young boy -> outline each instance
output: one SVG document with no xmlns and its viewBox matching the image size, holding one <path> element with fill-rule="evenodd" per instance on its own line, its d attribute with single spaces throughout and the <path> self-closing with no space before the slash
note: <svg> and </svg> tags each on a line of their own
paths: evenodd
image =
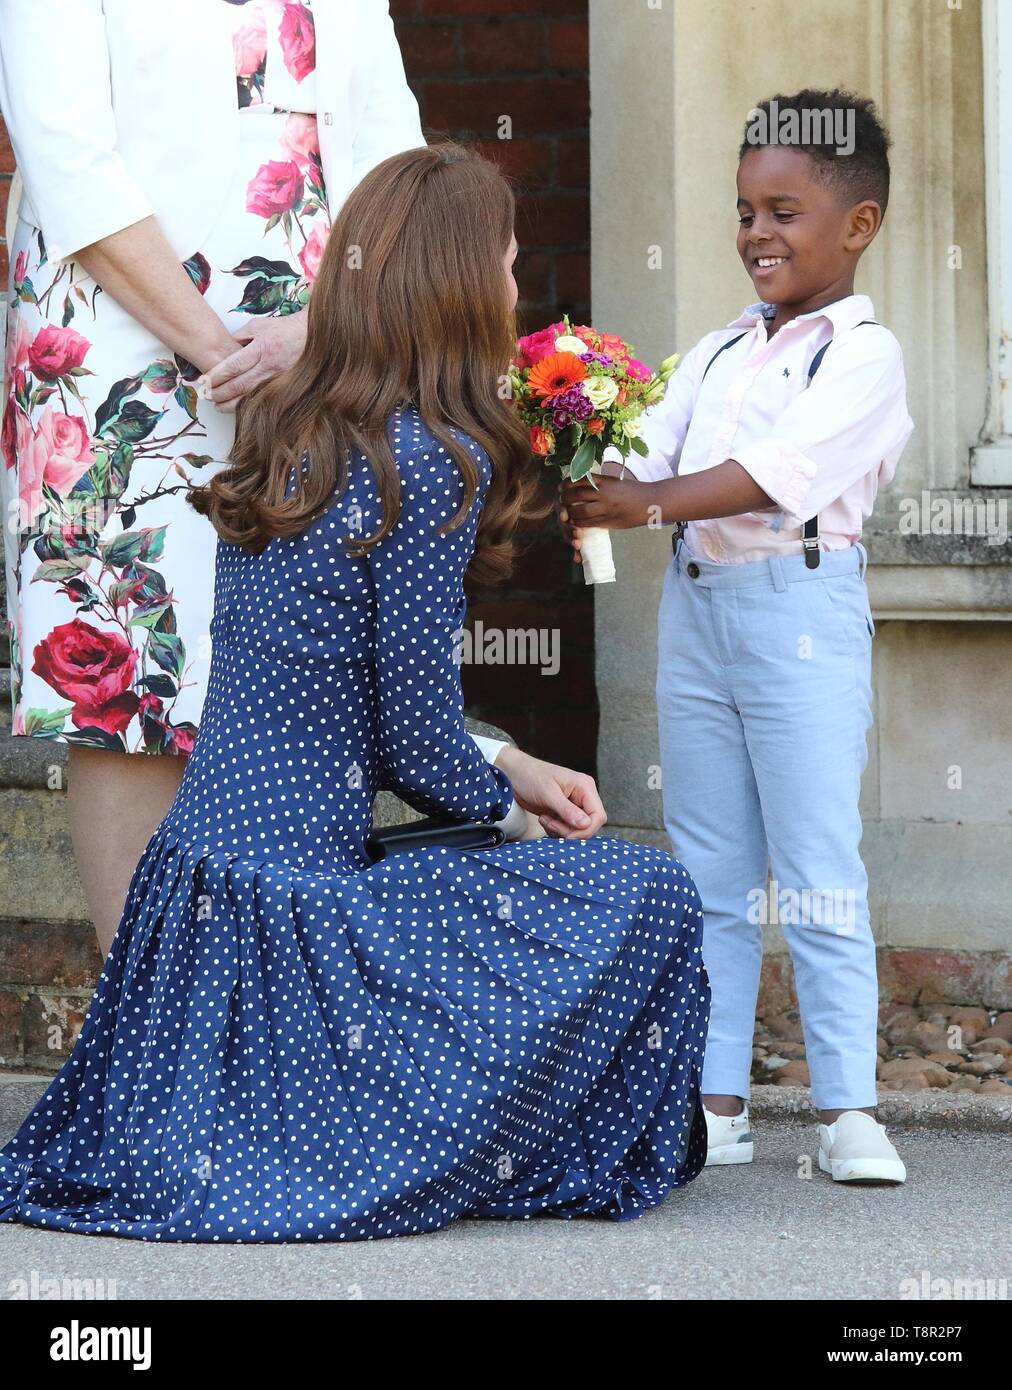
<svg viewBox="0 0 1012 1390">
<path fill-rule="evenodd" d="M 675 523 L 672 563 L 666 572 L 658 622 L 657 694 L 665 823 L 675 851 L 695 878 L 704 908 L 704 955 L 713 993 L 703 1080 L 711 1164 L 749 1162 L 753 1151 L 747 1108 L 768 868 L 794 966 L 814 1104 L 820 1110 L 819 1165 L 837 1181 L 904 1181 L 905 1167 L 876 1117 L 877 975 L 860 842 L 859 793 L 871 716 L 870 656 L 874 629 L 864 579 L 867 556 L 859 538 L 879 486 L 890 481 L 910 433 L 901 348 L 853 285 L 859 259 L 880 228 L 889 194 L 888 137 L 871 102 L 841 91 L 805 91 L 762 104 L 739 150 L 737 248 L 761 301 L 688 352 L 644 429 L 650 457 L 631 456 L 626 477 L 563 485 L 561 517 L 578 552 L 581 527 Z"/>
</svg>

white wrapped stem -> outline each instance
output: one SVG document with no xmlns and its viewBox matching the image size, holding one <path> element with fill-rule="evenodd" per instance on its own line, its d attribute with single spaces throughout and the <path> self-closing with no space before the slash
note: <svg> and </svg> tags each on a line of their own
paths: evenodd
<svg viewBox="0 0 1012 1390">
<path fill-rule="evenodd" d="M 580 545 L 585 584 L 594 584 L 613 582 L 617 579 L 609 528 L 602 527 L 589 527 L 582 530 Z M 591 471 L 594 475 L 602 473 L 602 467 L 596 462 Z"/>
<path fill-rule="evenodd" d="M 602 527 L 591 527 L 582 530 L 580 544 L 585 584 L 596 584 L 614 582 L 616 578 L 616 572 L 609 529 Z"/>
</svg>

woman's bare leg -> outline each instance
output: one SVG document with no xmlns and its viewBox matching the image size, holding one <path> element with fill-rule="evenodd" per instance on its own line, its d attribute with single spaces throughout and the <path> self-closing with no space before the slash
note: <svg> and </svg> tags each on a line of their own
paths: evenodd
<svg viewBox="0 0 1012 1390">
<path fill-rule="evenodd" d="M 69 750 L 68 805 L 71 838 L 81 881 L 103 958 L 107 954 L 122 915 L 132 874 L 149 840 L 175 797 L 188 758 L 182 756 L 130 754 L 72 744 Z"/>
</svg>

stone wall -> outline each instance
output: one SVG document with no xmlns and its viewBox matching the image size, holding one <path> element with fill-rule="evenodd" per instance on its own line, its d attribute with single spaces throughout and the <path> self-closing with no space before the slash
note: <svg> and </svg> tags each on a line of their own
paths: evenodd
<svg viewBox="0 0 1012 1390">
<path fill-rule="evenodd" d="M 886 995 L 1008 1008 L 1012 1002 L 1012 573 L 1010 547 L 963 535 L 904 535 L 899 521 L 902 498 L 1011 500 L 1012 491 L 970 485 L 970 457 L 984 424 L 988 389 L 981 8 L 980 0 L 855 0 L 845 8 L 830 0 L 793 7 L 771 0 L 626 5 L 620 0 L 591 0 L 593 303 L 596 322 L 635 338 L 647 361 L 691 346 L 703 333 L 733 319 L 755 296 L 735 250 L 735 156 L 747 112 L 763 97 L 808 86 L 849 86 L 876 99 L 893 134 L 893 188 L 884 230 L 863 261 L 858 283 L 903 344 L 915 435 L 865 537 L 872 563 L 868 580 L 878 629 L 875 641 L 876 723 L 862 799 L 873 916 Z M 621 533 L 615 547 L 621 581 L 596 595 L 597 682 L 601 711 L 599 775 L 614 832 L 664 845 L 654 698 L 657 600 L 670 552 L 668 531 Z M 774 1003 L 790 995 L 790 974 L 779 929 L 772 928 L 764 987 Z"/>
<path fill-rule="evenodd" d="M 513 0 L 505 8 L 488 0 L 394 0 L 391 5 L 410 83 L 419 98 L 427 138 L 449 137 L 475 143 L 513 179 L 518 195 L 520 313 L 524 332 L 539 328 L 569 312 L 576 323 L 589 319 L 589 87 L 586 0 L 558 0 L 549 11 L 531 0 Z M 36 740 L 10 739 L 9 681 L 0 674 L 0 1065 L 54 1069 L 74 1039 L 97 975 L 99 960 L 72 858 L 65 812 L 65 748 Z M 552 634 L 561 658 L 558 674 L 542 675 L 538 664 L 463 665 L 462 672 L 469 713 L 504 729 L 529 751 L 593 771 L 597 726 L 593 671 L 593 598 L 551 521 L 521 540 L 526 549 L 510 584 L 495 590 L 471 590 L 471 628 L 544 631 Z M 11 149 L 0 124 L 0 231 L 13 165 Z M 6 284 L 6 248 L 0 236 L 0 269 Z M 503 116 L 510 117 L 510 139 L 500 139 Z M 7 662 L 7 647 L 0 638 L 0 671 Z"/>
</svg>

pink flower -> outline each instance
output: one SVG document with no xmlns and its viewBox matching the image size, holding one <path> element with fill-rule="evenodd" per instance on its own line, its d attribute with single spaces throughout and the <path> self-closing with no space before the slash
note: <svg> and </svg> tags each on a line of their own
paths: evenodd
<svg viewBox="0 0 1012 1390">
<path fill-rule="evenodd" d="M 4 374 L 8 384 L 12 383 L 15 371 L 22 371 L 29 363 L 29 351 L 32 341 L 31 333 L 21 314 L 15 310 L 9 317 L 5 355 Z"/>
<path fill-rule="evenodd" d="M 312 14 L 303 3 L 285 3 L 279 35 L 285 66 L 291 75 L 300 83 L 316 66 L 315 44 L 315 28 Z"/>
<path fill-rule="evenodd" d="M 301 200 L 304 188 L 303 177 L 298 165 L 292 161 L 269 161 L 260 167 L 257 174 L 248 186 L 246 205 L 247 211 L 265 218 L 289 211 Z"/>
<path fill-rule="evenodd" d="M 640 361 L 634 358 L 628 358 L 625 364 L 627 375 L 634 380 L 647 381 L 651 381 L 653 373 Z"/>
<path fill-rule="evenodd" d="M 304 246 L 298 256 L 305 277 L 311 283 L 315 281 L 327 242 L 329 235 L 329 228 L 323 228 L 316 226 L 312 231 Z"/>
<path fill-rule="evenodd" d="M 14 283 L 16 287 L 22 284 L 27 276 L 28 268 L 28 260 L 27 253 L 23 250 L 18 252 L 15 263 L 14 276 Z"/>
<path fill-rule="evenodd" d="M 43 449 L 36 447 L 35 438 L 29 422 L 21 410 L 12 411 L 9 407 L 7 417 L 14 415 L 14 442 L 18 464 L 17 478 L 19 490 L 20 512 L 20 524 L 22 528 L 31 528 L 36 524 L 45 509 L 42 496 L 42 480 L 45 461 Z"/>
<path fill-rule="evenodd" d="M 44 509 L 42 489 L 43 482 L 61 496 L 66 495 L 93 463 L 94 457 L 85 423 L 80 417 L 68 415 L 49 405 L 39 418 L 38 429 L 33 434 L 26 420 L 24 434 L 20 429 L 23 413 L 16 411 L 18 431 L 19 485 L 22 525 L 29 527 Z"/>
<path fill-rule="evenodd" d="M 555 340 L 566 331 L 564 323 L 560 322 L 520 339 L 518 345 L 518 353 L 515 362 L 520 369 L 531 367 L 545 358 L 555 353 Z"/>
<path fill-rule="evenodd" d="M 301 166 L 306 167 L 314 156 L 319 158 L 320 148 L 317 122 L 315 117 L 302 113 L 291 113 L 287 118 L 282 136 L 282 143 L 295 161 Z"/>
<path fill-rule="evenodd" d="M 100 630 L 78 617 L 71 622 L 55 626 L 35 647 L 32 670 L 63 696 L 73 701 L 72 720 L 80 727 L 96 726 L 115 734 L 124 731 L 136 713 L 140 700 L 131 688 L 135 673 L 137 654 L 119 633 Z"/>
<path fill-rule="evenodd" d="M 91 345 L 89 341 L 72 328 L 47 325 L 36 336 L 28 349 L 28 364 L 36 376 L 44 380 L 54 381 L 81 365 Z"/>
<path fill-rule="evenodd" d="M 253 4 L 248 6 L 244 13 L 244 22 L 233 31 L 233 47 L 235 63 L 235 72 L 238 77 L 248 77 L 253 75 L 266 55 L 267 38 L 265 17 L 259 5 Z"/>
</svg>

